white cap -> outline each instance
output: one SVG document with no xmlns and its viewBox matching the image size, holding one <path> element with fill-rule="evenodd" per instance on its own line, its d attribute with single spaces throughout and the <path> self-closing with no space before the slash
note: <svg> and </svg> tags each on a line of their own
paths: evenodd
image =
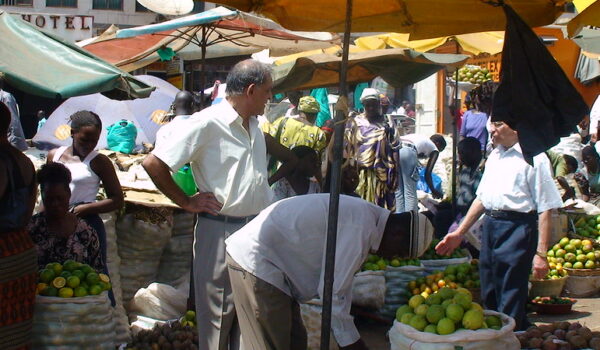
<svg viewBox="0 0 600 350">
<path fill-rule="evenodd" d="M 374 88 L 365 88 L 362 92 L 360 99 L 361 103 L 362 102 L 369 99 L 375 99 L 379 101 L 380 98 L 379 97 L 380 94 L 378 90 Z"/>
</svg>

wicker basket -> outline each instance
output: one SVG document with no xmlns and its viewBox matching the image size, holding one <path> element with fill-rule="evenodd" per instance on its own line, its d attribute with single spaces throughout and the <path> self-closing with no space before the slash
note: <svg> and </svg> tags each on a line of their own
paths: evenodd
<svg viewBox="0 0 600 350">
<path fill-rule="evenodd" d="M 530 280 L 532 286 L 529 292 L 529 297 L 533 298 L 537 296 L 550 296 L 548 297 L 556 296 L 560 296 L 568 277 L 562 277 L 564 278 L 545 280 Z"/>
<path fill-rule="evenodd" d="M 570 276 L 578 276 L 582 277 L 591 276 L 600 276 L 600 268 L 592 269 L 580 269 L 564 268 Z"/>
</svg>

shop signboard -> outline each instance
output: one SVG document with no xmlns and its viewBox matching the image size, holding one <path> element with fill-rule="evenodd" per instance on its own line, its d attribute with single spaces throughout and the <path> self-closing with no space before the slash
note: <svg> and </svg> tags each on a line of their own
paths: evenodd
<svg viewBox="0 0 600 350">
<path fill-rule="evenodd" d="M 467 64 L 471 65 L 475 65 L 479 66 L 483 68 L 487 68 L 492 75 L 492 80 L 495 82 L 499 82 L 499 77 L 501 65 L 501 53 L 493 55 L 480 56 L 472 57 L 467 60 Z"/>
<path fill-rule="evenodd" d="M 53 14 L 39 13 L 21 13 L 12 13 L 21 16 L 22 19 L 30 23 L 40 29 L 60 37 L 68 41 L 73 42 L 91 38 L 93 33 L 94 16 L 82 15 Z"/>
</svg>

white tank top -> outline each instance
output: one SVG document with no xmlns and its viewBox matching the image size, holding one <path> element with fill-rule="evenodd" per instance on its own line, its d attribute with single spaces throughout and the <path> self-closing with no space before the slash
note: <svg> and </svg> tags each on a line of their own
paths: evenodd
<svg viewBox="0 0 600 350">
<path fill-rule="evenodd" d="M 53 161 L 65 165 L 70 170 L 72 178 L 70 185 L 71 193 L 70 204 L 95 202 L 99 190 L 100 178 L 91 170 L 90 162 L 99 154 L 95 151 L 90 152 L 83 161 L 74 163 L 67 163 L 59 159 L 67 148 L 64 146 L 59 148 L 58 148 L 54 155 Z"/>
</svg>

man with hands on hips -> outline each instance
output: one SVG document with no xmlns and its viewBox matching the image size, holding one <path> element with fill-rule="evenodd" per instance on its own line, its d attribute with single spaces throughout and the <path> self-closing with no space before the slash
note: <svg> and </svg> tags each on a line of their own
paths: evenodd
<svg viewBox="0 0 600 350">
<path fill-rule="evenodd" d="M 480 259 L 479 264 L 482 300 L 486 308 L 508 314 L 516 320 L 516 330 L 525 330 L 530 324 L 526 317 L 526 307 L 529 275 L 533 264 L 533 277 L 540 280 L 545 277 L 549 269 L 546 254 L 551 245 L 550 236 L 552 210 L 563 206 L 561 197 L 553 181 L 549 160 L 543 153 L 533 157 L 533 167 L 525 161 L 520 145 L 517 132 L 504 122 L 492 122 L 491 133 L 492 141 L 496 147 L 489 156 L 482 179 L 477 191 L 477 197 L 471 205 L 465 218 L 456 231 L 449 233 L 436 247 L 437 254 L 448 255 L 459 246 L 464 235 L 484 212 Z"/>
</svg>

